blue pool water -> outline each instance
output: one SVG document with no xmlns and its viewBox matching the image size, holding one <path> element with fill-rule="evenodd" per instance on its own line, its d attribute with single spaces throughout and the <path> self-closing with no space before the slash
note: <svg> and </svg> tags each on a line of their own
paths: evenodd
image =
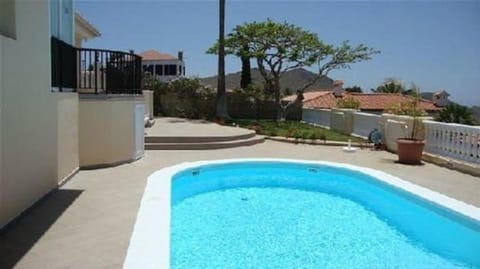
<svg viewBox="0 0 480 269">
<path fill-rule="evenodd" d="M 364 174 L 348 170 L 319 165 L 306 165 L 289 163 L 255 162 L 205 166 L 198 169 L 189 169 L 175 175 L 172 184 L 171 255 L 171 268 L 480 268 L 480 224 L 460 216 L 379 182 Z"/>
</svg>

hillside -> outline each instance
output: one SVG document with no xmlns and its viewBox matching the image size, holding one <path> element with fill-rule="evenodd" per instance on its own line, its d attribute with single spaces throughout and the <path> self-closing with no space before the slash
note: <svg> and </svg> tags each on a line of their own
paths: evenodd
<svg viewBox="0 0 480 269">
<path fill-rule="evenodd" d="M 470 108 L 472 112 L 472 114 L 475 120 L 477 125 L 480 125 L 480 106 L 473 106 Z"/>
<path fill-rule="evenodd" d="M 306 83 L 315 77 L 315 73 L 309 71 L 304 69 L 294 69 L 284 74 L 280 81 L 281 85 L 283 91 L 288 88 L 293 92 Z M 231 89 L 240 88 L 241 72 L 237 72 L 235 73 L 231 73 L 226 75 L 226 88 Z M 333 80 L 325 76 L 316 83 L 306 90 L 321 89 L 327 89 L 332 88 Z M 210 76 L 212 77 L 200 78 L 200 81 L 203 85 L 213 87 L 211 88 L 216 88 L 217 80 L 217 76 Z M 252 80 L 254 84 L 261 84 L 263 80 L 258 69 L 251 69 L 252 76 Z"/>
</svg>

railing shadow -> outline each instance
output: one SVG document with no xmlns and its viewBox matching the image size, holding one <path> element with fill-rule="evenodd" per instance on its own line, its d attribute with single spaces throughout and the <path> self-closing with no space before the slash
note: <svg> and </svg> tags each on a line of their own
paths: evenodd
<svg viewBox="0 0 480 269">
<path fill-rule="evenodd" d="M 16 219 L 0 230 L 0 268 L 13 268 L 22 258 L 35 244 L 43 235 L 57 220 L 66 210 L 80 195 L 84 191 L 80 190 L 71 190 L 59 189 L 52 192 L 37 202 L 34 206 L 23 213 Z"/>
</svg>

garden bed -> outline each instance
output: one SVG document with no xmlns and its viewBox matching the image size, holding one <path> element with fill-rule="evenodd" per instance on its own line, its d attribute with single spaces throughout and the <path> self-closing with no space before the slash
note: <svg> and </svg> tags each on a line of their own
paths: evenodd
<svg viewBox="0 0 480 269">
<path fill-rule="evenodd" d="M 340 141 L 346 142 L 350 139 L 352 142 L 365 143 L 365 139 L 344 134 L 331 130 L 296 121 L 284 121 L 262 120 L 243 120 L 233 120 L 228 124 L 234 124 L 244 128 L 255 130 L 259 134 L 269 137 L 280 137 L 291 138 L 299 140 Z"/>
</svg>

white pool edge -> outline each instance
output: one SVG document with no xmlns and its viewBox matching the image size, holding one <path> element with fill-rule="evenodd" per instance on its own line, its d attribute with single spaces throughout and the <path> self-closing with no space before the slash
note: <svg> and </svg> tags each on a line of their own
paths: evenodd
<svg viewBox="0 0 480 269">
<path fill-rule="evenodd" d="M 333 167 L 349 169 L 367 174 L 380 181 L 413 194 L 423 199 L 451 210 L 474 220 L 480 222 L 480 209 L 474 206 L 412 183 L 378 170 L 349 164 L 321 161 L 290 159 L 262 158 L 245 158 L 243 159 L 228 159 L 182 163 L 159 170 L 149 176 L 137 215 L 136 221 L 123 266 L 124 269 L 151 268 L 169 269 L 170 265 L 170 221 L 171 199 L 171 184 L 172 176 L 183 170 L 206 165 L 219 164 L 227 164 L 243 162 L 285 162 L 302 164 L 325 165 Z"/>
</svg>

